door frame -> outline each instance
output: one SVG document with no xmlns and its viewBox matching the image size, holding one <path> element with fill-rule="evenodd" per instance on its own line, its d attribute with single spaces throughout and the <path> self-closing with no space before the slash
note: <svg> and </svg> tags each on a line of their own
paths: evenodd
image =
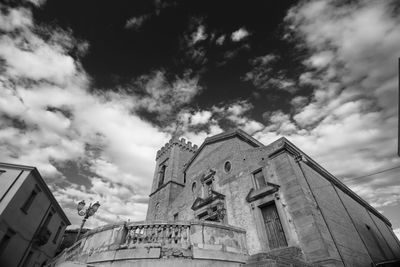
<svg viewBox="0 0 400 267">
<path fill-rule="evenodd" d="M 277 204 L 275 200 L 271 200 L 273 201 L 269 201 L 258 206 L 259 211 L 261 214 L 262 223 L 264 234 L 265 240 L 268 246 L 268 250 L 272 250 L 284 248 L 289 246 L 289 240 L 286 229 L 285 228 L 284 223 L 282 219 L 282 215 L 280 213 L 276 204 Z M 267 235 L 267 230 L 266 228 L 264 215 L 262 211 L 262 209 L 263 209 L 269 206 L 274 206 L 277 213 L 278 218 L 281 226 L 282 228 L 286 243 L 286 246 L 283 247 L 271 248 L 269 243 L 269 239 Z"/>
</svg>

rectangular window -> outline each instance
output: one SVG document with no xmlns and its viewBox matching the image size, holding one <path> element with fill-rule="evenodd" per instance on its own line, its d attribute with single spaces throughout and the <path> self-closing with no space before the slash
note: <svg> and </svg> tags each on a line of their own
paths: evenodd
<svg viewBox="0 0 400 267">
<path fill-rule="evenodd" d="M 158 187 L 161 187 L 164 183 L 165 174 L 166 170 L 166 165 L 162 165 L 160 168 L 159 172 L 159 176 Z"/>
<path fill-rule="evenodd" d="M 54 210 L 52 209 L 51 208 L 50 212 L 49 212 L 47 217 L 43 225 L 43 227 L 47 227 L 51 220 L 54 213 Z"/>
<path fill-rule="evenodd" d="M 63 226 L 63 224 L 61 224 L 58 228 L 56 233 L 53 239 L 53 243 L 55 244 L 56 243 L 60 233 Z"/>
<path fill-rule="evenodd" d="M 262 188 L 266 186 L 266 182 L 263 174 L 262 169 L 260 169 L 253 173 L 253 175 L 256 187 L 258 189 Z"/>
<path fill-rule="evenodd" d="M 1 241 L 0 242 L 0 257 L 6 249 L 12 237 L 13 236 L 15 235 L 15 231 L 11 230 L 13 229 L 8 229 L 6 233 L 3 237 Z"/>
<path fill-rule="evenodd" d="M 175 213 L 174 216 L 174 221 L 177 221 L 178 219 L 179 213 Z"/>
<path fill-rule="evenodd" d="M 38 194 L 36 190 L 33 190 L 28 198 L 25 202 L 23 206 L 22 205 L 21 210 L 25 213 L 27 213 L 29 209 L 37 195 Z"/>
</svg>

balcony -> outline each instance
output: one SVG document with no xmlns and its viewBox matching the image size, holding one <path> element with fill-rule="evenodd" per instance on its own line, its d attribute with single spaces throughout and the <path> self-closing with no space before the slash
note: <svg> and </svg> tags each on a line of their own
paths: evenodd
<svg viewBox="0 0 400 267">
<path fill-rule="evenodd" d="M 36 246 L 42 246 L 48 243 L 49 240 L 52 233 L 48 229 L 47 227 L 42 227 L 34 238 L 34 243 L 32 243 Z"/>
<path fill-rule="evenodd" d="M 76 262 L 94 265 L 121 266 L 137 265 L 142 266 L 165 266 L 166 262 L 172 266 L 207 266 L 218 261 L 218 266 L 239 266 L 247 261 L 246 235 L 245 230 L 235 227 L 215 222 L 201 221 L 192 221 L 190 222 L 139 222 L 126 224 L 109 225 L 95 229 L 87 233 L 76 243 L 71 247 L 63 251 L 58 257 L 54 259 L 50 266 L 57 266 L 64 262 Z"/>
</svg>

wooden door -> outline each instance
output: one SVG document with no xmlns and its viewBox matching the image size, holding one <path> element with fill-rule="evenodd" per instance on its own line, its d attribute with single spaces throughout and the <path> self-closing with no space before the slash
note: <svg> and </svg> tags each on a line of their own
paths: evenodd
<svg viewBox="0 0 400 267">
<path fill-rule="evenodd" d="M 283 247 L 287 247 L 287 243 L 285 235 L 280 221 L 278 213 L 276 208 L 275 203 L 273 203 L 268 205 L 261 208 L 261 209 L 263 216 L 265 227 L 269 245 L 269 248 L 272 249 Z"/>
</svg>

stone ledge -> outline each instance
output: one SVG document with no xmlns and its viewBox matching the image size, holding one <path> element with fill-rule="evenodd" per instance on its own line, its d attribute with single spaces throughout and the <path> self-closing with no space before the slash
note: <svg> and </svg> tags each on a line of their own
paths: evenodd
<svg viewBox="0 0 400 267">
<path fill-rule="evenodd" d="M 193 255 L 193 259 L 198 259 L 217 260 L 233 262 L 245 263 L 247 259 L 248 256 L 245 254 L 232 253 L 228 252 L 218 251 L 205 249 L 194 247 L 192 249 Z"/>
<path fill-rule="evenodd" d="M 115 254 L 114 260 L 136 259 L 142 259 L 146 258 L 149 259 L 156 258 L 160 258 L 161 254 L 161 249 L 159 248 L 152 248 L 148 247 L 150 248 L 141 248 L 129 249 L 117 250 Z"/>
</svg>

